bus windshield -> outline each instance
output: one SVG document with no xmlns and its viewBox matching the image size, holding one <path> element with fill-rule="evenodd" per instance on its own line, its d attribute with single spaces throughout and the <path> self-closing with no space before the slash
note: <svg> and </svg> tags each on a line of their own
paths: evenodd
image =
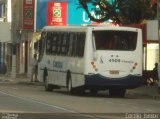
<svg viewBox="0 0 160 119">
<path fill-rule="evenodd" d="M 129 31 L 119 31 L 108 30 L 104 31 L 93 31 L 93 36 L 95 40 L 96 48 L 96 50 L 115 50 L 128 51 L 132 51 L 136 49 L 137 39 L 137 34 L 138 34 L 137 32 Z"/>
</svg>

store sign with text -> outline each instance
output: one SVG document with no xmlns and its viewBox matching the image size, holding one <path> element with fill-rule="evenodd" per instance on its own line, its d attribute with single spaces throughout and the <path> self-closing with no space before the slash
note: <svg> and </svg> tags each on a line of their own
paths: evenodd
<svg viewBox="0 0 160 119">
<path fill-rule="evenodd" d="M 77 25 L 88 24 L 92 24 L 92 22 L 85 11 L 79 4 L 79 0 L 37 0 L 36 3 L 36 16 L 35 29 L 37 30 L 41 30 L 44 26 L 63 25 Z M 92 15 L 95 16 L 95 14 L 96 13 L 92 12 L 92 4 L 89 4 L 88 7 Z"/>
<path fill-rule="evenodd" d="M 48 12 L 47 19 L 47 25 L 54 25 L 52 26 L 59 25 L 66 25 L 67 23 L 67 2 L 48 2 L 48 10 L 47 14 Z"/>
<path fill-rule="evenodd" d="M 33 30 L 34 28 L 34 8 L 35 0 L 23 0 L 23 29 Z"/>
</svg>

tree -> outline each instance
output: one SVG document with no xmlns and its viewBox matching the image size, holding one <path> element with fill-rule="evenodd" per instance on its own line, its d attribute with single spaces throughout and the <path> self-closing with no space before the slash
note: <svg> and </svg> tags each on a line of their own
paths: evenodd
<svg viewBox="0 0 160 119">
<path fill-rule="evenodd" d="M 154 1 L 156 0 L 79 0 L 80 5 L 83 7 L 91 21 L 99 22 L 103 22 L 110 19 L 115 23 L 122 24 L 128 24 L 141 23 L 143 20 L 148 19 L 153 19 L 156 17 L 157 11 L 157 2 Z M 98 17 L 95 18 L 91 13 L 89 9 L 89 5 L 91 4 L 93 6 L 92 11 L 96 12 L 95 13 Z"/>
</svg>

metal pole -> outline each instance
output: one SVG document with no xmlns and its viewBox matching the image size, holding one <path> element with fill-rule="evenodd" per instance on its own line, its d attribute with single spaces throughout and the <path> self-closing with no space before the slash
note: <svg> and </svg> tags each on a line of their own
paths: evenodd
<svg viewBox="0 0 160 119">
<path fill-rule="evenodd" d="M 159 59 L 158 72 L 158 76 L 159 80 L 157 84 L 158 84 L 158 95 L 160 95 L 160 0 L 157 0 L 157 13 L 158 27 L 158 35 L 159 49 Z"/>
<path fill-rule="evenodd" d="M 158 27 L 158 34 L 159 48 L 159 63 L 160 61 L 160 32 L 159 34 L 160 26 L 160 0 L 157 0 L 157 13 Z"/>
<path fill-rule="evenodd" d="M 12 51 L 11 49 L 12 53 L 12 68 L 11 71 L 12 69 L 11 74 L 11 78 L 16 78 L 16 37 L 17 23 L 16 6 L 17 0 L 12 0 L 11 6 L 12 12 L 12 18 L 11 27 L 11 31 L 12 45 Z"/>
</svg>

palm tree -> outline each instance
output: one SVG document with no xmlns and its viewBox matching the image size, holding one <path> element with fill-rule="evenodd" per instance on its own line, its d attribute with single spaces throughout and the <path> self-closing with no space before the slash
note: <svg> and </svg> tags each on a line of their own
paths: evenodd
<svg viewBox="0 0 160 119">
<path fill-rule="evenodd" d="M 157 12 L 157 2 L 154 1 L 156 0 L 79 0 L 81 7 L 83 7 L 91 21 L 99 22 L 103 22 L 110 19 L 115 23 L 124 24 L 129 24 L 140 23 L 145 19 L 155 19 Z M 91 4 L 93 6 L 92 11 L 94 11 L 98 17 L 95 18 L 91 13 L 89 9 L 89 5 Z"/>
</svg>

